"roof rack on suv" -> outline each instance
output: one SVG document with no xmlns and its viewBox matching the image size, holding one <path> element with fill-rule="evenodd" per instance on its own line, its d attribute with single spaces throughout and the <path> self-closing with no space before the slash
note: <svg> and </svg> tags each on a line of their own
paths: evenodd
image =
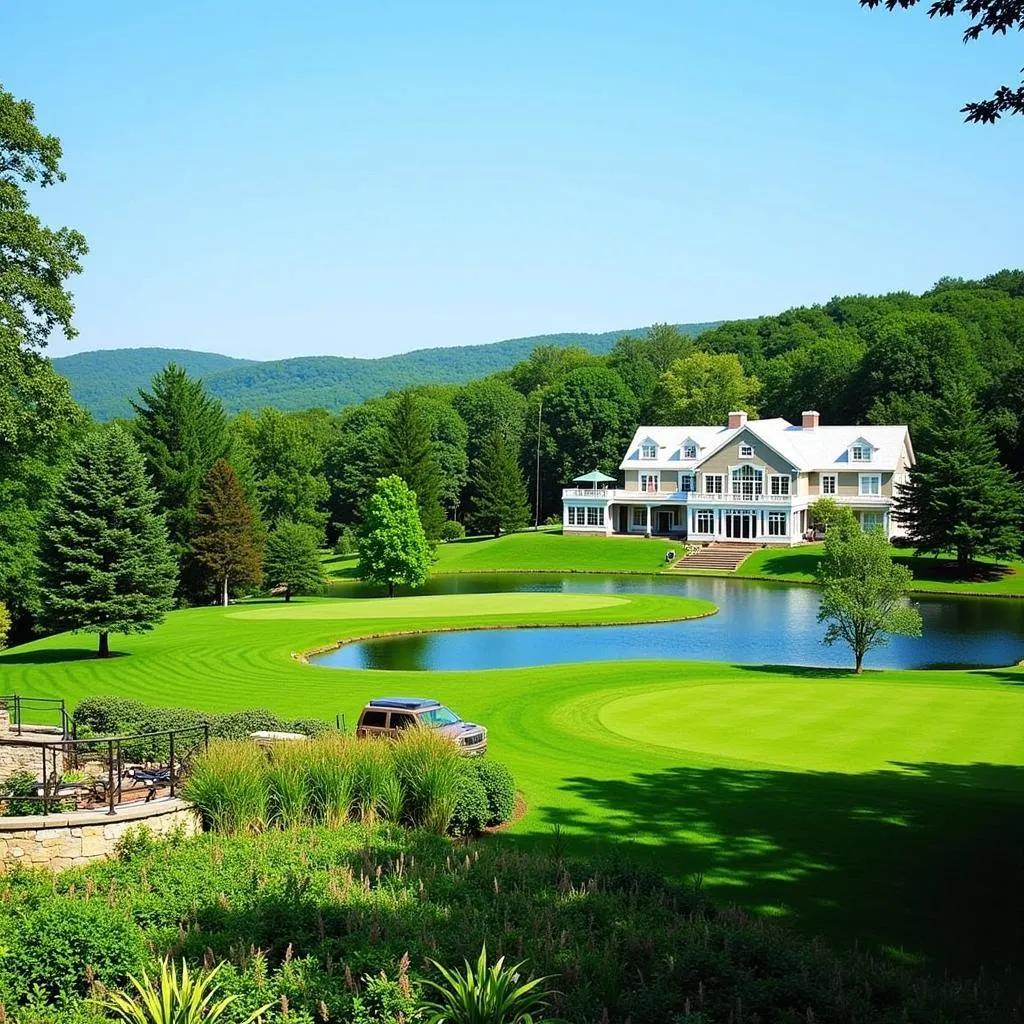
<svg viewBox="0 0 1024 1024">
<path fill-rule="evenodd" d="M 439 701 L 432 699 L 408 697 L 395 697 L 391 698 L 383 698 L 371 700 L 369 706 L 385 708 L 394 708 L 406 710 L 413 710 L 438 705 Z"/>
</svg>

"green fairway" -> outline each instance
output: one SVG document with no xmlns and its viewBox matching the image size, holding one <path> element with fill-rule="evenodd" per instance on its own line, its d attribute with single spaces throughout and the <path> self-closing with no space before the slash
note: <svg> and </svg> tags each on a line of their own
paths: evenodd
<svg viewBox="0 0 1024 1024">
<path fill-rule="evenodd" d="M 713 897 L 793 919 L 799 926 L 840 939 L 927 956 L 961 968 L 1019 961 L 1024 949 L 1019 923 L 1024 911 L 1024 671 L 885 671 L 865 674 L 692 662 L 606 662 L 492 671 L 422 673 L 327 669 L 304 665 L 294 654 L 357 636 L 453 627 L 664 620 L 711 612 L 711 605 L 676 597 L 508 594 L 361 600 L 269 602 L 175 612 L 151 635 L 111 638 L 117 656 L 103 662 L 92 657 L 94 636 L 63 634 L 0 654 L 0 689 L 36 695 L 120 694 L 159 704 L 184 704 L 218 712 L 262 705 L 288 717 L 345 715 L 350 725 L 366 699 L 393 692 L 436 697 L 489 728 L 492 755 L 509 763 L 528 802 L 528 813 L 501 842 L 550 847 L 555 824 L 573 849 L 600 854 L 622 849 L 675 878 L 701 875 Z"/>
</svg>

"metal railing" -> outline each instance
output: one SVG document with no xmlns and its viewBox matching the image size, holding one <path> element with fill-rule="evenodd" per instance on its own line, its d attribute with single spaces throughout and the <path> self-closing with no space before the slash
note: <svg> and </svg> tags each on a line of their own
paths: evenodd
<svg viewBox="0 0 1024 1024">
<path fill-rule="evenodd" d="M 653 491 L 617 489 L 609 488 L 597 491 L 573 488 L 565 488 L 563 492 L 563 498 L 596 498 L 602 500 L 631 500 L 639 502 L 670 500 L 674 501 L 707 504 L 749 504 L 753 503 L 788 504 L 792 502 L 794 495 L 778 495 L 759 493 L 741 493 L 737 492 L 709 493 L 694 491 Z"/>
<path fill-rule="evenodd" d="M 181 779 L 188 773 L 192 759 L 209 746 L 209 725 L 205 724 L 157 732 L 118 736 L 52 740 L 19 739 L 19 747 L 32 747 L 40 750 L 41 774 L 32 792 L 13 794 L 0 798 L 7 802 L 40 804 L 44 815 L 63 810 L 71 803 L 74 809 L 107 807 L 107 814 L 114 815 L 118 806 L 142 797 L 147 803 L 164 791 L 168 797 L 175 797 Z M 161 751 L 160 761 L 132 759 L 133 748 Z M 87 781 L 69 781 L 64 778 L 69 772 L 87 773 Z"/>
<path fill-rule="evenodd" d="M 62 738 L 69 738 L 72 729 L 71 718 L 67 712 L 65 699 L 59 698 L 37 697 L 27 697 L 16 694 L 0 695 L 0 707 L 5 707 L 8 712 L 11 731 L 21 737 L 24 728 L 38 727 L 59 729 Z M 40 717 L 51 720 L 41 722 Z"/>
</svg>

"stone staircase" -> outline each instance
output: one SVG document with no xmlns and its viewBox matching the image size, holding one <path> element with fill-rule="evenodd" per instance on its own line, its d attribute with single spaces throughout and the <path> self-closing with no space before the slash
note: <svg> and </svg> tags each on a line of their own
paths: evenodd
<svg viewBox="0 0 1024 1024">
<path fill-rule="evenodd" d="M 742 561 L 753 552 L 760 549 L 761 544 L 725 543 L 714 542 L 691 554 L 686 555 L 675 563 L 674 568 L 686 570 L 702 570 L 735 571 Z"/>
</svg>

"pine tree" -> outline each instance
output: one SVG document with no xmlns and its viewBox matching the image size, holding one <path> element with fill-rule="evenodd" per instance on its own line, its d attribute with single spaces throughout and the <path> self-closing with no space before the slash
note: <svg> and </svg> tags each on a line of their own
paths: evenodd
<svg viewBox="0 0 1024 1024">
<path fill-rule="evenodd" d="M 128 431 L 117 425 L 91 433 L 78 445 L 41 525 L 41 590 L 46 620 L 54 630 L 81 630 L 99 634 L 99 657 L 109 655 L 109 633 L 138 633 L 153 629 L 170 607 L 176 579 L 163 516 L 156 512 L 157 495 L 147 480 L 143 458 Z"/>
<path fill-rule="evenodd" d="M 415 588 L 423 586 L 429 574 L 431 551 L 420 520 L 416 497 L 402 478 L 393 475 L 380 479 L 366 504 L 362 535 L 359 542 L 359 557 L 358 572 L 361 579 L 387 587 L 389 596 L 394 596 L 396 586 L 402 584 Z"/>
<path fill-rule="evenodd" d="M 521 529 L 529 523 L 530 511 L 526 487 L 518 461 L 502 432 L 496 429 L 486 436 L 478 457 L 474 462 L 471 480 L 473 509 L 470 522 L 478 532 L 492 532 L 496 538 L 503 531 L 508 532 Z"/>
<path fill-rule="evenodd" d="M 267 539 L 264 570 L 267 582 L 272 588 L 283 587 L 286 603 L 295 595 L 315 593 L 323 586 L 324 578 L 318 543 L 317 531 L 308 525 L 282 521 L 269 535 Z"/>
<path fill-rule="evenodd" d="M 400 477 L 416 495 L 422 527 L 428 539 L 432 541 L 439 539 L 445 516 L 440 504 L 441 484 L 441 470 L 434 444 L 431 438 L 430 423 L 422 404 L 413 393 L 406 391 L 400 396 L 389 426 L 385 464 L 391 473 Z"/>
<path fill-rule="evenodd" d="M 1012 557 L 1021 547 L 1022 496 L 1019 481 L 999 461 L 995 442 L 976 406 L 970 389 L 960 381 L 949 384 L 936 405 L 933 423 L 919 440 L 920 451 L 907 484 L 898 487 L 894 519 L 906 528 L 910 539 L 919 553 L 936 553 L 955 549 L 960 573 L 965 576 L 973 559 L 983 555 L 999 558 Z"/>
<path fill-rule="evenodd" d="M 192 542 L 197 562 L 214 577 L 221 604 L 227 606 L 232 588 L 257 585 L 262 577 L 263 552 L 257 518 L 231 465 L 225 459 L 219 459 L 210 470 L 204 482 Z"/>
</svg>

